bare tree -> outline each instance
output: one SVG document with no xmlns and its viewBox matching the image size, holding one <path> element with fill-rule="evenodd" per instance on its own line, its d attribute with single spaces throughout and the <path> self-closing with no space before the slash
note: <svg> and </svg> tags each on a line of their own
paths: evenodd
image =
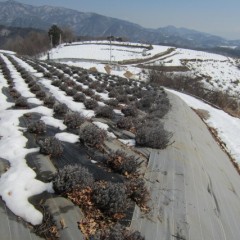
<svg viewBox="0 0 240 240">
<path fill-rule="evenodd" d="M 63 29 L 62 27 L 62 38 L 63 42 L 69 42 L 67 43 L 75 41 L 76 37 L 72 29 L 68 27 L 64 27 Z"/>
<path fill-rule="evenodd" d="M 41 33 L 32 31 L 25 37 L 18 36 L 12 39 L 9 39 L 3 47 L 5 49 L 17 52 L 19 54 L 24 55 L 33 56 L 46 51 L 49 49 L 49 40 L 46 33 Z"/>
</svg>

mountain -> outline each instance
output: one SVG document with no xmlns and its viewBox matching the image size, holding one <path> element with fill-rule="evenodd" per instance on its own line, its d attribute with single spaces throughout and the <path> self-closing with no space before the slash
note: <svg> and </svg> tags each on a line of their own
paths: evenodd
<svg viewBox="0 0 240 240">
<path fill-rule="evenodd" d="M 0 2 L 0 24 L 6 26 L 36 28 L 46 30 L 53 24 L 56 24 L 62 27 L 69 27 L 74 31 L 76 35 L 83 36 L 107 36 L 112 35 L 126 38 L 131 41 L 142 42 L 146 42 L 156 44 L 172 45 L 174 46 L 192 48 L 214 48 L 222 46 L 230 47 L 234 45 L 240 48 L 240 41 L 230 41 L 220 37 L 184 28 L 178 28 L 171 26 L 155 29 L 144 28 L 137 24 L 114 18 L 104 16 L 94 13 L 85 13 L 61 7 L 43 6 L 33 6 L 19 3 L 11 0 L 12 1 Z"/>
</svg>

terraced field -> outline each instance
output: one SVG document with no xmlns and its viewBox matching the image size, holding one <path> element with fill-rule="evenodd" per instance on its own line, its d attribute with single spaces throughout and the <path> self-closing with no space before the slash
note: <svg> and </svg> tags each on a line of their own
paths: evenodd
<svg viewBox="0 0 240 240">
<path fill-rule="evenodd" d="M 7 214 L 9 228 L 3 228 L 6 236 L 23 234 L 38 239 L 32 232 L 36 233 L 42 237 L 54 239 L 59 236 L 63 239 L 83 239 L 83 235 L 90 237 L 95 234 L 97 229 L 109 228 L 115 222 L 119 222 L 124 226 L 129 226 L 135 204 L 147 211 L 147 190 L 143 178 L 148 161 L 149 152 L 144 147 L 148 147 L 148 136 L 144 128 L 155 131 L 157 135 L 151 144 L 158 148 L 165 148 L 172 134 L 164 131 L 161 119 L 171 107 L 165 91 L 136 81 L 89 71 L 80 68 L 46 62 L 39 62 L 19 57 L 1 54 L 0 58 L 1 70 L 1 120 L 1 167 L 0 193 L 8 208 L 23 220 L 16 222 L 17 218 L 12 221 L 12 214 L 3 209 L 0 218 Z M 71 171 L 66 175 L 71 175 L 73 171 L 79 171 L 88 179 L 94 179 L 95 188 L 89 183 L 78 191 L 62 190 L 62 186 L 68 182 L 66 177 L 59 183 L 60 176 L 65 171 Z M 97 199 L 105 192 L 99 192 L 102 188 L 115 193 L 118 197 L 114 212 L 109 213 L 110 206 L 103 207 L 97 200 L 92 204 L 94 194 L 100 194 Z M 79 201 L 83 198 L 91 203 L 90 205 Z M 165 134 L 161 141 L 159 133 Z M 25 221 L 32 224 L 26 226 Z M 53 194 L 53 188 L 58 195 Z M 73 203 L 81 207 L 76 207 Z M 130 234 L 139 234 L 135 232 Z"/>
<path fill-rule="evenodd" d="M 238 230 L 239 214 L 240 179 L 237 171 L 196 113 L 179 98 L 168 91 L 145 83 L 56 63 L 33 60 L 7 54 L 0 54 L 0 101 L 0 175 L 0 229 L 3 239 L 113 239 L 116 235 L 121 239 L 131 240 L 184 239 L 214 240 L 239 239 L 240 235 Z"/>
</svg>

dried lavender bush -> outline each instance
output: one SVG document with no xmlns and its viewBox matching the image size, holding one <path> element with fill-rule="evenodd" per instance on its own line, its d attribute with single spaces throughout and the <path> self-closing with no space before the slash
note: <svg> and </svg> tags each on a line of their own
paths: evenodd
<svg viewBox="0 0 240 240">
<path fill-rule="evenodd" d="M 39 120 L 38 121 L 32 122 L 32 123 L 28 125 L 27 131 L 31 133 L 40 134 L 42 134 L 46 132 L 46 125 L 43 121 Z"/>
<path fill-rule="evenodd" d="M 54 137 L 47 137 L 44 139 L 39 141 L 40 149 L 40 153 L 47 155 L 49 155 L 53 157 L 56 157 L 62 155 L 63 151 L 63 147 L 61 141 L 60 141 Z"/>
<path fill-rule="evenodd" d="M 98 208 L 107 215 L 112 215 L 118 213 L 122 213 L 125 211 L 128 206 L 128 201 L 126 191 L 126 187 L 123 185 L 125 184 L 107 182 L 105 185 L 100 185 L 96 184 L 93 189 L 92 196 L 92 200 L 97 208 Z"/>
<path fill-rule="evenodd" d="M 92 187 L 94 182 L 94 180 L 93 176 L 88 170 L 88 169 L 82 166 L 76 164 L 74 165 L 67 165 L 63 167 L 64 168 L 58 170 L 57 174 L 54 176 L 53 181 L 53 187 L 56 193 L 63 194 L 67 193 L 65 192 L 70 192 L 75 189 L 78 188 L 82 189 L 88 187 Z"/>
<path fill-rule="evenodd" d="M 105 131 L 99 128 L 92 124 L 86 126 L 80 130 L 80 142 L 81 142 L 86 145 L 90 147 L 94 147 L 102 145 L 107 135 Z"/>
<path fill-rule="evenodd" d="M 76 112 L 72 112 L 74 113 L 67 113 L 64 118 L 64 124 L 70 129 L 74 129 L 78 128 L 86 121 L 85 117 L 80 114 Z"/>
</svg>

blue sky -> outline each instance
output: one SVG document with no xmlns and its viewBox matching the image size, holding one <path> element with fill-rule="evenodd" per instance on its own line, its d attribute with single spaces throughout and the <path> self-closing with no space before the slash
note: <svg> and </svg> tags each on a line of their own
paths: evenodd
<svg viewBox="0 0 240 240">
<path fill-rule="evenodd" d="M 35 1 L 27 0 L 17 0 L 17 1 L 33 5 L 48 5 L 61 6 L 85 12 L 93 12 L 130 21 L 141 25 L 145 27 L 156 28 L 171 25 L 178 27 L 184 27 L 218 35 L 230 39 L 240 39 L 240 0 L 161 0 L 33 0 Z"/>
</svg>

